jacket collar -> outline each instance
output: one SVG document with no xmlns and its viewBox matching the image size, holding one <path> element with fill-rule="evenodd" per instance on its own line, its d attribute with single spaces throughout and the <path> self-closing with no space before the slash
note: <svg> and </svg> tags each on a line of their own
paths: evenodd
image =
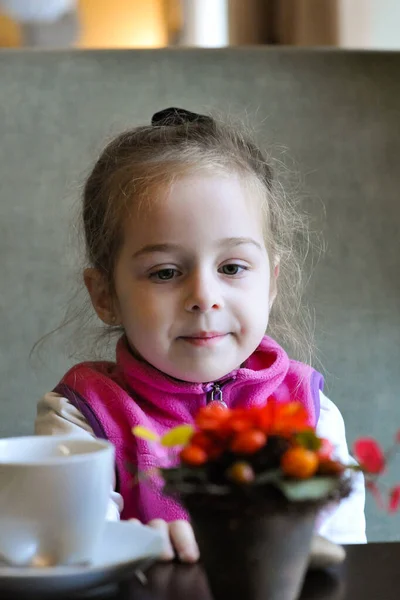
<svg viewBox="0 0 400 600">
<path fill-rule="evenodd" d="M 118 371 L 128 388 L 135 390 L 147 388 L 146 400 L 155 400 L 161 391 L 163 398 L 167 394 L 174 396 L 181 394 L 198 396 L 210 392 L 215 384 L 228 386 L 231 382 L 257 384 L 270 384 L 272 388 L 277 387 L 284 380 L 289 368 L 289 358 L 285 351 L 273 340 L 265 335 L 256 350 L 241 367 L 231 372 L 217 381 L 206 383 L 194 383 L 181 381 L 166 375 L 149 364 L 135 357 L 132 352 L 125 336 L 122 336 L 117 344 L 116 357 Z"/>
</svg>

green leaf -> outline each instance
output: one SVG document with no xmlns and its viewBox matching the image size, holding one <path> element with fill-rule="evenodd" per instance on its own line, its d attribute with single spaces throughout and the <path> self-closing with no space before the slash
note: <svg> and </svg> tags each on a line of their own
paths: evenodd
<svg viewBox="0 0 400 600">
<path fill-rule="evenodd" d="M 272 470 L 268 470 L 264 472 L 257 474 L 254 480 L 254 485 L 260 485 L 266 483 L 280 481 L 278 480 L 282 478 L 282 471 L 279 469 L 276 469 Z"/>
<path fill-rule="evenodd" d="M 274 483 L 284 494 L 289 501 L 297 501 L 316 500 L 324 498 L 338 486 L 338 477 L 315 477 L 311 479 L 302 481 L 278 480 Z"/>
<path fill-rule="evenodd" d="M 317 451 L 321 448 L 322 442 L 320 438 L 316 434 L 313 430 L 307 430 L 300 433 L 296 434 L 296 441 L 302 446 L 309 450 Z"/>
<path fill-rule="evenodd" d="M 190 425 L 180 425 L 167 432 L 161 439 L 161 444 L 166 447 L 170 447 L 186 445 L 190 440 L 193 434 L 194 428 Z"/>
</svg>

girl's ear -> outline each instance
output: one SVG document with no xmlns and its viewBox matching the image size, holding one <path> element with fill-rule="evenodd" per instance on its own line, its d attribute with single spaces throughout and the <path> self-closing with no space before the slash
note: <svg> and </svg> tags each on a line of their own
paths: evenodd
<svg viewBox="0 0 400 600">
<path fill-rule="evenodd" d="M 99 318 L 107 325 L 117 325 L 117 317 L 111 293 L 110 292 L 109 285 L 104 276 L 95 268 L 88 268 L 84 270 L 84 282 L 90 296 L 92 304 Z"/>
<path fill-rule="evenodd" d="M 272 272 L 271 271 L 270 284 L 269 306 L 269 310 L 271 310 L 277 295 L 277 288 L 278 290 L 277 281 L 279 276 L 280 268 L 280 261 L 278 257 L 274 260 L 274 266 Z"/>
</svg>

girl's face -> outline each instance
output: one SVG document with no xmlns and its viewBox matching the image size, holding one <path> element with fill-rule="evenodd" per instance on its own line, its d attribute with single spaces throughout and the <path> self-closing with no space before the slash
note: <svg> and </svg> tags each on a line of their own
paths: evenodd
<svg viewBox="0 0 400 600">
<path fill-rule="evenodd" d="M 238 176 L 198 175 L 185 176 L 174 183 L 166 196 L 155 203 L 151 210 L 132 213 L 124 228 L 124 243 L 115 269 L 116 314 L 125 331 L 131 347 L 146 361 L 169 376 L 190 382 L 208 382 L 217 380 L 242 364 L 258 346 L 267 328 L 270 304 L 273 299 L 276 281 L 271 282 L 270 265 L 263 237 L 263 223 L 260 198 L 256 198 Z"/>
</svg>

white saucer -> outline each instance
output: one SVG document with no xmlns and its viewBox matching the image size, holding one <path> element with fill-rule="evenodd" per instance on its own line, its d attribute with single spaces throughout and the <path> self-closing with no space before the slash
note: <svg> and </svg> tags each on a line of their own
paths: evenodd
<svg viewBox="0 0 400 600">
<path fill-rule="evenodd" d="M 0 563 L 0 596 L 2 591 L 10 592 L 20 598 L 32 594 L 50 594 L 80 592 L 93 588 L 111 583 L 115 583 L 136 570 L 146 567 L 159 556 L 162 545 L 162 540 L 159 533 L 136 522 L 120 521 L 122 522 L 107 522 L 103 538 L 99 545 L 92 563 L 87 566 L 60 566 L 44 568 L 22 567 L 10 567 Z"/>
</svg>

